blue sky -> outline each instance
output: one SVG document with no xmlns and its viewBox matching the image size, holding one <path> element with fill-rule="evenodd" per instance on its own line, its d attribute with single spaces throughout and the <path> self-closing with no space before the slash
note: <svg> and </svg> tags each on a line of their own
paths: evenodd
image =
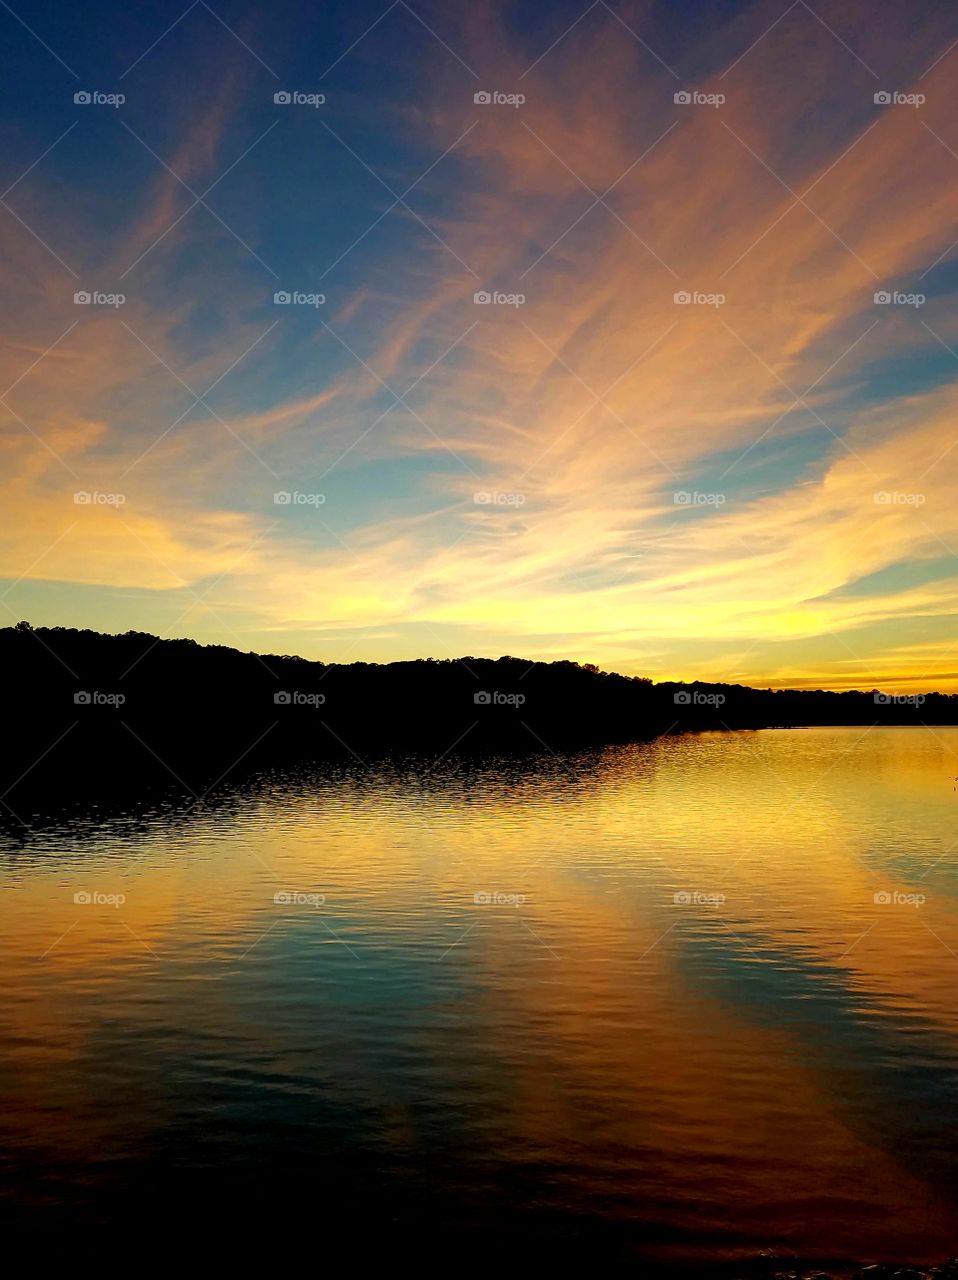
<svg viewBox="0 0 958 1280">
<path fill-rule="evenodd" d="M 3 500 L 11 520 L 0 544 L 5 620 L 155 632 L 336 660 L 512 653 L 587 661 L 657 678 L 703 676 L 769 684 L 953 686 L 958 507 L 955 478 L 956 266 L 955 14 L 943 5 L 773 4 L 205 5 L 134 8 L 111 3 L 3 5 L 2 361 Z M 276 303 L 275 294 L 311 295 L 317 305 Z M 324 101 L 274 102 L 279 91 Z"/>
</svg>

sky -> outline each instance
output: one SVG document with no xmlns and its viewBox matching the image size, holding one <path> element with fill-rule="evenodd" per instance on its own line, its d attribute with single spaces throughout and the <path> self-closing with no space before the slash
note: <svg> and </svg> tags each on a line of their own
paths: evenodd
<svg viewBox="0 0 958 1280">
<path fill-rule="evenodd" d="M 958 689 L 958 199 L 958 9 L 932 0 L 607 3 L 225 2 L 0 1 L 0 504 L 0 621 L 140 631 L 337 662 L 473 655 L 571 659 L 656 679 L 710 679 L 777 687 Z"/>
</svg>

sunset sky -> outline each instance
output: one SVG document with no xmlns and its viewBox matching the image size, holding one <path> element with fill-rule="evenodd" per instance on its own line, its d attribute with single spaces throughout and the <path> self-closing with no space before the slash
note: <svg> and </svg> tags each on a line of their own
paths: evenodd
<svg viewBox="0 0 958 1280">
<path fill-rule="evenodd" d="M 335 661 L 471 655 L 577 659 L 634 675 L 799 686 L 958 689 L 958 82 L 958 9 L 947 3 L 848 2 L 522 3 L 359 0 L 321 4 L 164 0 L 145 7 L 94 0 L 0 0 L 2 135 L 0 398 L 0 622 L 135 630 Z M 277 292 L 325 301 L 276 303 Z"/>
</svg>

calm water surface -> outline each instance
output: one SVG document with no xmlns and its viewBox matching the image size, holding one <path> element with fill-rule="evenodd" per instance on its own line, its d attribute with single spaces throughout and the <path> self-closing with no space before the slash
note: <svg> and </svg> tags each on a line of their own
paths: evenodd
<svg viewBox="0 0 958 1280">
<path fill-rule="evenodd" d="M 419 1232 L 529 1247 L 559 1241 L 652 1260 L 662 1272 L 775 1250 L 822 1258 L 938 1259 L 958 1251 L 958 792 L 958 729 L 832 729 L 690 736 L 572 756 L 313 767 L 260 779 L 191 809 L 184 803 L 49 824 L 0 845 L 5 926 L 0 935 L 2 1219 L 17 1228 L 123 1226 L 233 1217 L 252 1231 L 306 1212 L 313 1233 L 355 1225 L 384 1240 Z M 75 902 L 78 893 L 124 900 Z"/>
</svg>

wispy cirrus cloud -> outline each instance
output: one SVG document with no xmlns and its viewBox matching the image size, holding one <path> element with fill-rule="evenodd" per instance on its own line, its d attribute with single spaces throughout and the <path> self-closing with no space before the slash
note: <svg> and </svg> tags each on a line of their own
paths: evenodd
<svg viewBox="0 0 958 1280">
<path fill-rule="evenodd" d="M 4 500 L 15 521 L 0 543 L 0 570 L 41 621 L 51 608 L 41 584 L 80 583 L 103 590 L 102 626 L 110 626 L 113 590 L 143 587 L 175 626 L 182 593 L 213 583 L 208 600 L 241 636 L 330 657 L 512 651 L 587 658 L 633 672 L 846 683 L 879 673 L 953 683 L 947 636 L 956 601 L 954 429 L 958 336 L 950 303 L 958 142 L 949 59 L 921 75 L 948 43 L 947 17 L 877 31 L 846 10 L 827 25 L 861 36 L 854 51 L 800 9 L 758 42 L 765 8 L 665 48 L 640 7 L 628 16 L 675 75 L 600 7 L 534 65 L 529 33 L 466 18 L 458 39 L 486 85 L 526 95 L 520 108 L 473 103 L 476 86 L 451 59 L 437 59 L 414 105 L 385 109 L 383 128 L 417 144 L 392 163 L 415 189 L 376 225 L 392 198 L 363 167 L 383 172 L 378 143 L 361 114 L 280 124 L 224 190 L 224 211 L 249 218 L 241 195 L 280 169 L 315 205 L 322 252 L 300 237 L 292 254 L 266 216 L 238 239 L 199 207 L 178 221 L 193 197 L 154 160 L 116 237 L 81 219 L 71 242 L 78 261 L 112 280 L 143 251 L 122 309 L 88 309 L 50 352 L 45 349 L 77 319 L 70 277 L 11 219 L 0 230 L 0 252 L 33 281 L 1 347 L 5 386 L 41 358 L 10 394 L 2 444 L 9 465 Z M 245 69 L 225 76 L 169 152 L 167 164 L 199 192 L 268 127 Z M 358 185 L 368 223 L 336 219 L 325 171 Z M 274 307 L 273 260 L 285 285 L 326 294 L 318 307 Z M 123 508 L 78 511 L 72 493 L 89 488 L 125 494 Z M 920 108 L 873 102 L 884 84 L 925 95 Z M 217 617 L 192 614 L 192 633 L 224 639 Z M 924 305 L 875 304 L 878 291 L 925 295 Z M 684 86 L 725 99 L 716 106 L 673 101 Z M 520 304 L 473 302 L 478 288 L 524 298 Z M 30 178 L 29 209 L 44 209 L 42 170 Z M 277 490 L 322 497 L 278 507 Z M 116 145 L 143 149 L 120 125 Z M 126 120 L 144 138 L 148 121 Z"/>
</svg>

